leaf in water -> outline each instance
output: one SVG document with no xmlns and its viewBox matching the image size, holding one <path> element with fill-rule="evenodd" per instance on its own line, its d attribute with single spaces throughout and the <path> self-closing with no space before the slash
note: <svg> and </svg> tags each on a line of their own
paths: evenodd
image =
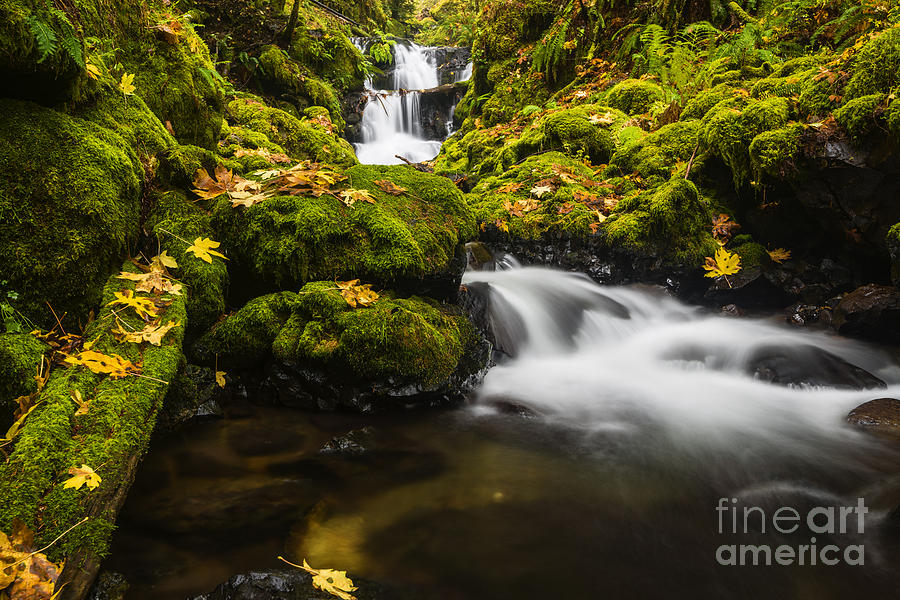
<svg viewBox="0 0 900 600">
<path fill-rule="evenodd" d="M 775 263 L 781 264 L 782 262 L 791 258 L 791 251 L 783 248 L 777 248 L 774 250 L 767 251 L 770 257 Z"/>
<path fill-rule="evenodd" d="M 68 474 L 72 476 L 64 484 L 64 489 L 72 488 L 77 490 L 86 485 L 89 490 L 94 490 L 99 486 L 102 480 L 100 476 L 90 467 L 83 463 L 80 467 L 73 467 L 68 470 Z"/>
<path fill-rule="evenodd" d="M 214 241 L 209 238 L 203 238 L 197 237 L 194 241 L 192 245 L 187 248 L 187 251 L 193 253 L 195 256 L 208 263 L 212 263 L 212 256 L 216 256 L 227 260 L 227 257 L 214 249 L 220 246 L 220 242 Z"/>
<path fill-rule="evenodd" d="M 738 254 L 730 252 L 724 248 L 721 247 L 716 250 L 715 258 L 710 257 L 706 257 L 703 268 L 708 271 L 704 276 L 714 278 L 735 274 L 741 270 L 740 257 Z"/>
</svg>

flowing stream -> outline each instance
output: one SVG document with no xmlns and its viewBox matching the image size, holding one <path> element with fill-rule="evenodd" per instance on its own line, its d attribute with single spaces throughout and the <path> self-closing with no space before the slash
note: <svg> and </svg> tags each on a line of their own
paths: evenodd
<svg viewBox="0 0 900 600">
<path fill-rule="evenodd" d="M 464 285 L 484 288 L 490 299 L 489 322 L 509 357 L 490 370 L 474 402 L 459 409 L 373 416 L 317 415 L 251 404 L 234 408 L 230 418 L 200 424 L 155 443 L 123 512 L 109 567 L 125 572 L 135 586 L 130 598 L 184 597 L 206 591 L 236 572 L 278 568 L 277 554 L 348 570 L 352 575 L 416 588 L 426 598 L 454 599 L 507 598 L 801 598 L 892 597 L 897 590 L 900 535 L 887 514 L 900 503 L 899 448 L 845 424 L 845 413 L 863 401 L 900 392 L 900 369 L 892 351 L 820 333 L 797 330 L 771 320 L 725 318 L 679 302 L 654 287 L 600 287 L 581 275 L 531 267 L 465 274 Z M 805 526 L 784 534 L 751 519 L 749 530 L 730 529 L 731 511 L 719 515 L 717 506 L 755 507 L 771 517 L 782 506 L 804 511 L 856 506 L 860 497 L 865 502 L 864 528 L 821 534 Z M 719 547 L 730 544 L 805 546 L 863 547 L 864 564 L 724 566 L 716 560 Z M 339 452 L 325 442 L 341 434 L 352 442 Z M 877 383 L 876 375 L 887 388 L 851 389 Z"/>
<path fill-rule="evenodd" d="M 423 90 L 435 88 L 440 84 L 439 70 L 435 57 L 436 48 L 420 46 L 414 43 L 399 41 L 393 46 L 394 66 L 389 89 L 375 89 L 371 78 L 365 83 L 369 96 L 363 112 L 361 124 L 361 142 L 354 144 L 359 161 L 365 164 L 397 164 L 404 162 L 396 156 L 401 156 L 412 162 L 419 162 L 433 159 L 440 152 L 441 140 L 427 139 L 423 131 L 420 104 Z M 455 76 L 456 81 L 463 81 L 471 77 L 471 64 Z M 448 126 L 452 123 L 452 112 L 454 107 L 450 107 Z"/>
</svg>

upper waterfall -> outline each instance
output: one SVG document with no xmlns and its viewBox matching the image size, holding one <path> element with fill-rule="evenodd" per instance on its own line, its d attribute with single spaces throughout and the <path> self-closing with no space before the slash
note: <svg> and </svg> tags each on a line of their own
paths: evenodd
<svg viewBox="0 0 900 600">
<path fill-rule="evenodd" d="M 368 96 L 362 115 L 360 130 L 360 142 L 355 144 L 358 159 L 364 164 L 398 164 L 403 162 L 398 156 L 402 157 L 411 162 L 420 162 L 434 158 L 440 150 L 442 140 L 429 138 L 422 125 L 422 91 L 438 87 L 441 82 L 440 71 L 436 56 L 437 48 L 421 46 L 412 42 L 398 41 L 393 47 L 393 70 L 389 80 L 380 83 L 390 85 L 390 89 L 378 89 L 371 77 L 366 83 Z M 453 76 L 459 82 L 471 75 L 471 67 L 467 67 Z M 452 110 L 447 116 L 449 122 L 452 117 Z"/>
</svg>

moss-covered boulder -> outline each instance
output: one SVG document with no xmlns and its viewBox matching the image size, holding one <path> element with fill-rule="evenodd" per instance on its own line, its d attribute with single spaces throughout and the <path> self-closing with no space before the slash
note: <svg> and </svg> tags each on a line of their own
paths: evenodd
<svg viewBox="0 0 900 600">
<path fill-rule="evenodd" d="M 654 103 L 664 101 L 666 96 L 664 90 L 658 85 L 650 81 L 634 79 L 626 79 L 613 86 L 607 93 L 606 100 L 608 105 L 630 115 L 647 113 Z"/>
<path fill-rule="evenodd" d="M 90 122 L 23 101 L 0 100 L 0 275 L 20 296 L 20 310 L 38 323 L 48 324 L 54 321 L 44 302 L 49 302 L 58 314 L 69 313 L 70 323 L 86 315 L 98 302 L 103 282 L 134 246 L 138 235 L 140 183 L 143 172 L 135 154 L 120 136 Z"/>
<path fill-rule="evenodd" d="M 249 208 L 233 207 L 227 198 L 220 199 L 215 208 L 213 218 L 224 248 L 236 267 L 258 284 L 270 289 L 296 289 L 309 280 L 361 278 L 391 287 L 413 285 L 444 295 L 455 289 L 461 266 L 460 244 L 475 236 L 474 219 L 460 192 L 448 179 L 424 173 L 406 166 L 375 166 L 359 165 L 345 171 L 348 187 L 369 191 L 375 202 L 359 202 L 347 207 L 336 196 L 275 196 Z M 388 194 L 375 182 L 387 180 L 406 190 L 399 195 Z"/>
<path fill-rule="evenodd" d="M 279 145 L 293 158 L 306 159 L 342 166 L 350 166 L 358 163 L 352 147 L 348 142 L 319 123 L 300 119 L 280 109 L 269 107 L 257 99 L 249 98 L 239 98 L 228 103 L 228 111 L 232 122 L 246 129 L 265 136 L 272 142 Z"/>
<path fill-rule="evenodd" d="M 29 334 L 23 333 L 0 333 L 0 427 L 5 432 L 12 420 L 10 416 L 15 405 L 14 399 L 20 396 L 33 393 L 36 389 L 35 376 L 39 373 L 43 355 L 49 349 L 48 345 Z"/>
<path fill-rule="evenodd" d="M 539 136 L 525 132 L 520 142 L 524 150 L 536 146 L 540 151 L 561 150 L 572 156 L 580 156 L 588 159 L 595 164 L 606 163 L 615 150 L 617 142 L 616 133 L 627 119 L 625 114 L 613 108 L 597 105 L 586 105 L 554 112 L 538 120 L 533 127 L 533 132 L 539 132 Z"/>
<path fill-rule="evenodd" d="M 698 171 L 703 158 L 697 156 L 700 140 L 701 126 L 699 121 L 691 120 L 667 125 L 640 139 L 617 150 L 609 162 L 610 167 L 617 169 L 623 174 L 636 173 L 648 180 L 657 179 L 656 183 L 668 180 L 672 173 L 679 168 L 679 163 L 688 163 L 693 155 L 692 173 Z"/>
<path fill-rule="evenodd" d="M 158 247 L 176 260 L 178 267 L 173 270 L 185 288 L 187 313 L 189 317 L 188 336 L 192 337 L 204 331 L 214 323 L 225 312 L 225 300 L 229 279 L 225 261 L 218 258 L 208 263 L 187 252 L 188 245 L 185 240 L 192 242 L 197 238 L 215 238 L 209 214 L 188 199 L 179 190 L 153 194 L 152 209 L 144 226 L 144 230 L 156 236 L 154 251 Z"/>
<path fill-rule="evenodd" d="M 877 130 L 881 120 L 888 101 L 888 95 L 883 93 L 875 93 L 850 100 L 834 112 L 834 118 L 848 133 L 855 142 L 860 143 L 870 134 Z"/>
<path fill-rule="evenodd" d="M 701 196 L 694 184 L 682 177 L 675 177 L 666 183 L 652 189 L 623 199 L 603 225 L 602 230 L 608 244 L 614 247 L 620 246 L 645 252 L 673 262 L 700 265 L 704 257 L 714 254 L 716 246 L 710 231 L 711 214 L 709 202 Z"/>
<path fill-rule="evenodd" d="M 127 97 L 117 90 L 107 87 L 101 91 L 80 102 L 73 114 L 110 130 L 122 137 L 135 152 L 142 156 L 155 156 L 175 148 L 178 144 L 156 115 L 139 96 Z"/>
<path fill-rule="evenodd" d="M 853 59 L 850 65 L 852 76 L 845 89 L 846 98 L 851 99 L 878 93 L 887 93 L 900 84 L 900 28 L 894 27 L 886 30 L 876 36 L 867 43 Z"/>
</svg>

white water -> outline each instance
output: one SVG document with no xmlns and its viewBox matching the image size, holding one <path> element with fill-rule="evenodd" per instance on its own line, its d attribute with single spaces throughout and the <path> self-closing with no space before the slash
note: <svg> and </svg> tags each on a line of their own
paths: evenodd
<svg viewBox="0 0 900 600">
<path fill-rule="evenodd" d="M 362 142 L 355 144 L 358 159 L 364 164 L 398 164 L 402 162 L 397 156 L 401 156 L 412 162 L 419 162 L 433 159 L 440 152 L 441 141 L 425 139 L 421 126 L 420 101 L 421 91 L 439 86 L 439 73 L 432 49 L 415 44 L 398 42 L 393 48 L 395 68 L 390 90 L 374 90 L 370 80 L 365 84 L 370 95 L 362 115 L 361 130 Z M 472 71 L 468 68 L 469 77 Z"/>
<path fill-rule="evenodd" d="M 488 412 L 495 401 L 525 406 L 548 420 L 596 431 L 662 435 L 682 449 L 751 452 L 773 446 L 809 457 L 821 450 L 821 439 L 859 440 L 862 436 L 844 423 L 844 416 L 854 407 L 870 399 L 900 394 L 900 369 L 881 351 L 839 337 L 791 329 L 768 321 L 732 318 L 708 314 L 679 302 L 652 288 L 600 287 L 585 277 L 544 268 L 530 268 L 466 273 L 462 283 L 484 282 L 490 284 L 493 329 L 520 333 L 513 336 L 515 358 L 490 370 L 480 392 L 480 410 Z M 789 353 L 812 346 L 827 351 L 882 378 L 890 388 L 859 391 L 821 387 L 803 388 L 772 384 L 753 377 L 750 362 L 755 353 L 774 346 Z"/>
</svg>

